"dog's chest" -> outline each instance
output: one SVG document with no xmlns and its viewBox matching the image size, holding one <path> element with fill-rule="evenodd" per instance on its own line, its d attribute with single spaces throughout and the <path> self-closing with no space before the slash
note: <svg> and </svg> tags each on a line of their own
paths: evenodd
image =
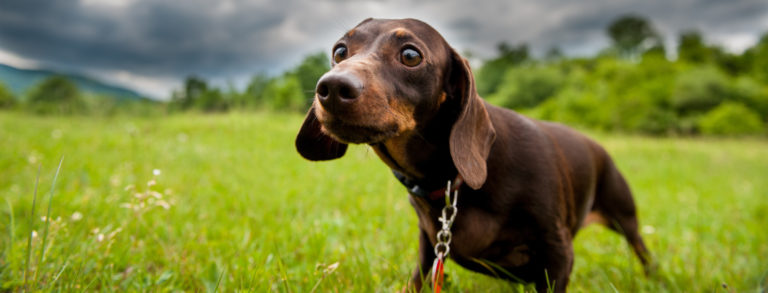
<svg viewBox="0 0 768 293">
<path fill-rule="evenodd" d="M 457 214 L 451 230 L 452 234 L 452 241 L 450 246 L 451 254 L 456 255 L 475 256 L 479 254 L 493 243 L 500 231 L 501 227 L 500 223 L 492 216 L 483 211 L 473 207 L 463 205 L 459 202 Z M 438 219 L 441 215 L 442 207 L 430 205 L 427 199 L 411 197 L 411 202 L 414 207 L 419 218 L 419 225 L 427 234 L 433 247 L 437 243 L 436 236 L 442 227 Z"/>
<path fill-rule="evenodd" d="M 458 211 L 451 231 L 453 236 L 450 245 L 450 256 L 460 264 L 470 269 L 482 271 L 483 266 L 477 267 L 477 261 L 489 261 L 506 268 L 518 267 L 528 264 L 531 259 L 531 248 L 528 243 L 531 239 L 527 237 L 524 231 L 503 225 L 498 216 L 490 214 L 484 209 L 469 205 L 462 205 L 460 200 L 458 207 Z M 437 218 L 441 215 L 442 206 L 430 205 L 426 199 L 411 197 L 411 202 L 418 215 L 420 228 L 424 230 L 430 241 L 430 246 L 434 247 L 437 241 L 436 236 L 442 225 Z"/>
</svg>

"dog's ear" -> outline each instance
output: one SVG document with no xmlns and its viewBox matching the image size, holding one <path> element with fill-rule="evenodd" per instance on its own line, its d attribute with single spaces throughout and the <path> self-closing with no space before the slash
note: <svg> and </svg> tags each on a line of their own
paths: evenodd
<svg viewBox="0 0 768 293">
<path fill-rule="evenodd" d="M 347 144 L 338 142 L 329 136 L 323 133 L 321 129 L 321 124 L 316 117 L 313 105 L 309 110 L 295 141 L 295 145 L 298 152 L 305 158 L 313 161 L 332 160 L 343 156 L 347 149 Z"/>
<path fill-rule="evenodd" d="M 451 156 L 459 173 L 471 188 L 478 189 L 484 184 L 487 176 L 487 168 L 486 161 L 495 138 L 495 131 L 483 101 L 477 93 L 472 73 L 467 61 L 454 51 L 451 51 L 451 59 L 450 72 L 447 77 L 446 84 L 452 99 L 456 99 L 460 108 L 458 117 L 451 131 L 449 142 Z"/>
</svg>

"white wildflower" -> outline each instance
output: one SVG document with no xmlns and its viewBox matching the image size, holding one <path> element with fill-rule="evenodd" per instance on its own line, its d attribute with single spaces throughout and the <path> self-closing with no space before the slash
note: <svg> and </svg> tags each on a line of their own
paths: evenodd
<svg viewBox="0 0 768 293">
<path fill-rule="evenodd" d="M 110 182 L 112 186 L 116 186 L 120 185 L 121 181 L 119 176 L 115 175 L 111 175 L 113 176 L 110 176 Z"/>
<path fill-rule="evenodd" d="M 149 194 L 153 197 L 157 199 L 162 199 L 162 194 L 156 191 L 149 191 Z"/>
<path fill-rule="evenodd" d="M 166 210 L 170 209 L 170 204 L 167 202 L 163 200 L 158 200 L 155 204 L 159 206 L 160 206 Z"/>
<path fill-rule="evenodd" d="M 179 133 L 177 136 L 177 140 L 182 143 L 186 142 L 188 139 L 188 135 L 184 133 Z"/>
<path fill-rule="evenodd" d="M 35 151 L 33 151 L 28 155 L 27 159 L 29 163 L 34 165 L 35 164 L 40 160 L 40 157 L 41 155 Z"/>
<path fill-rule="evenodd" d="M 153 175 L 155 176 L 159 176 L 161 174 L 161 170 L 159 169 L 153 169 Z"/>
<path fill-rule="evenodd" d="M 327 274 L 333 273 L 338 267 L 339 266 L 339 262 L 335 262 L 335 263 L 329 265 L 325 268 L 324 273 Z"/>
<path fill-rule="evenodd" d="M 62 136 L 62 131 L 59 129 L 54 129 L 51 133 L 51 137 L 54 139 L 60 139 Z"/>
<path fill-rule="evenodd" d="M 653 226 L 647 225 L 643 225 L 642 230 L 643 233 L 646 234 L 651 234 L 655 233 L 655 228 Z"/>
<path fill-rule="evenodd" d="M 114 238 L 114 236 L 118 233 L 122 231 L 122 228 L 118 228 L 116 229 L 110 233 L 109 232 L 108 238 L 110 239 Z"/>
<path fill-rule="evenodd" d="M 83 217 L 82 213 L 76 211 L 71 215 L 70 219 L 73 221 L 78 221 L 82 219 Z"/>
</svg>

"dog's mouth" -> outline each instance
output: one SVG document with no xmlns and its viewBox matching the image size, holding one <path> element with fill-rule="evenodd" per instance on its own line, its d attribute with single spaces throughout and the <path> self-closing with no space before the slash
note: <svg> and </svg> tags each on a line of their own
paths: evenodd
<svg viewBox="0 0 768 293">
<path fill-rule="evenodd" d="M 363 144 L 375 144 L 386 140 L 397 135 L 399 129 L 398 125 L 393 123 L 384 125 L 376 126 L 363 125 L 332 118 L 321 122 L 326 133 L 338 141 L 346 143 Z"/>
</svg>

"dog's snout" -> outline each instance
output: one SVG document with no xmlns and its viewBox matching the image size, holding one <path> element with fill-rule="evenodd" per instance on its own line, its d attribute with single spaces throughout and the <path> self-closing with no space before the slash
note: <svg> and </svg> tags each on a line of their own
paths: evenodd
<svg viewBox="0 0 768 293">
<path fill-rule="evenodd" d="M 329 72 L 322 76 L 318 82 L 316 90 L 317 96 L 321 103 L 325 107 L 332 107 L 336 104 L 342 102 L 349 102 L 356 99 L 361 95 L 363 88 L 363 84 L 361 80 L 353 74 L 344 72 L 340 73 L 336 72 Z"/>
</svg>

